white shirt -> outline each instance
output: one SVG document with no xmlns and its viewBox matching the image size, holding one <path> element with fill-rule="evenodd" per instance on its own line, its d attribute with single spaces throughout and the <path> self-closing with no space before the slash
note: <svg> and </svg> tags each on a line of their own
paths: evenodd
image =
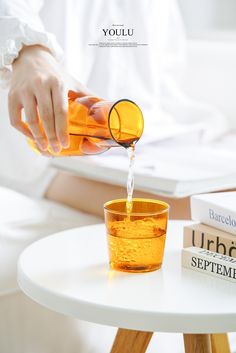
<svg viewBox="0 0 236 353">
<path fill-rule="evenodd" d="M 218 130 L 223 131 L 224 124 L 221 115 L 207 107 L 194 104 L 183 95 L 176 84 L 175 78 L 180 74 L 184 59 L 185 36 L 176 0 L 52 0 L 43 2 L 39 0 L 0 0 L 0 76 L 3 84 L 7 85 L 11 75 L 11 64 L 18 54 L 23 44 L 40 44 L 49 48 L 57 60 L 61 60 L 63 51 L 63 63 L 69 72 L 99 96 L 111 100 L 126 98 L 133 100 L 140 106 L 144 114 L 145 124 L 145 131 L 157 137 L 162 125 L 168 128 L 168 124 L 185 122 L 197 124 L 204 120 L 204 125 L 208 115 L 210 124 L 214 118 L 214 128 L 219 124 Z M 29 157 L 27 151 L 27 168 L 31 170 L 28 175 L 36 174 L 34 167 L 36 158 L 31 158 L 29 167 Z M 113 35 L 117 30 L 122 36 Z M 129 29 L 132 36 L 127 35 Z"/>
<path fill-rule="evenodd" d="M 41 44 L 47 46 L 60 61 L 61 54 L 59 42 L 64 51 L 64 62 L 69 72 L 101 97 L 111 100 L 116 100 L 122 98 L 130 98 L 140 105 L 142 109 L 154 112 L 158 110 L 159 103 L 161 75 L 166 74 L 167 70 L 177 70 L 176 64 L 183 62 L 184 33 L 175 0 L 78 0 L 52 0 L 44 3 L 40 1 L 15 0 L 11 1 L 0 0 L 0 65 L 2 76 L 10 69 L 10 65 L 17 55 L 23 44 Z M 133 36 L 128 38 L 124 36 L 120 37 L 105 35 L 103 30 L 121 30 L 132 29 Z M 90 45 L 102 42 L 108 44 L 117 44 L 117 40 L 124 43 L 137 42 L 137 47 L 102 47 Z M 39 18 L 39 10 L 41 10 L 41 17 L 44 22 L 44 27 L 52 33 L 45 32 Z M 56 35 L 57 40 L 51 33 Z"/>
</svg>

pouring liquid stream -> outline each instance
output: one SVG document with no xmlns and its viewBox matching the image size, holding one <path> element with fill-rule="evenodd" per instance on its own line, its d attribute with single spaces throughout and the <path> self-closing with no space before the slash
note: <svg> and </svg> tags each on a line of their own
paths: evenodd
<svg viewBox="0 0 236 353">
<path fill-rule="evenodd" d="M 133 142 L 127 149 L 128 156 L 129 160 L 129 165 L 127 183 L 127 192 L 126 211 L 128 216 L 128 220 L 132 211 L 132 202 L 134 186 L 134 171 L 135 153 L 135 145 Z"/>
</svg>

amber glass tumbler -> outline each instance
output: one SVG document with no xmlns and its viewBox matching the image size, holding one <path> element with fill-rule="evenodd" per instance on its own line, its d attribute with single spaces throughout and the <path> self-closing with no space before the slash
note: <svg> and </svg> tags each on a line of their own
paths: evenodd
<svg viewBox="0 0 236 353">
<path fill-rule="evenodd" d="M 126 208 L 126 199 L 119 199 L 107 202 L 104 206 L 105 220 L 107 232 L 110 268 L 128 272 L 146 272 L 160 269 L 162 264 L 164 251 L 168 218 L 169 204 L 158 200 L 150 199 L 134 198 L 133 203 L 132 212 L 127 215 Z"/>
</svg>

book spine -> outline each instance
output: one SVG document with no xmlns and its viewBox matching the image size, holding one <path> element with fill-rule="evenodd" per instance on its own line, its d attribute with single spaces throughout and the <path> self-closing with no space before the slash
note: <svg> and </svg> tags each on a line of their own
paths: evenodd
<svg viewBox="0 0 236 353">
<path fill-rule="evenodd" d="M 191 199 L 191 215 L 192 219 L 214 227 L 223 230 L 232 234 L 236 235 L 236 214 L 233 212 L 220 207 L 203 200 L 193 197 Z"/>
<path fill-rule="evenodd" d="M 195 247 L 186 248 L 182 249 L 182 266 L 188 269 L 194 270 L 202 273 L 210 275 L 236 283 L 236 259 L 228 256 L 219 254 L 211 251 Z"/>
<path fill-rule="evenodd" d="M 184 248 L 193 246 L 201 248 L 232 257 L 236 258 L 236 240 L 235 236 L 228 233 L 225 233 L 219 230 L 217 235 L 217 230 L 206 230 L 203 228 L 210 228 L 208 227 L 201 227 L 196 228 L 194 225 L 184 226 L 183 246 Z"/>
</svg>

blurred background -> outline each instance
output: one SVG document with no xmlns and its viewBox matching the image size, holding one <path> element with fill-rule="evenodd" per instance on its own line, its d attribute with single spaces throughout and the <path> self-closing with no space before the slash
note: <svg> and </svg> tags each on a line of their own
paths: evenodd
<svg viewBox="0 0 236 353">
<path fill-rule="evenodd" d="M 213 136 L 224 137 L 226 130 L 230 135 L 230 145 L 235 138 L 232 134 L 236 128 L 236 101 L 235 97 L 236 87 L 236 0 L 178 0 L 179 11 L 174 0 L 168 3 L 174 5 L 172 9 L 175 13 L 175 17 L 170 18 L 171 46 L 180 46 L 180 64 L 176 64 L 176 73 L 175 78 L 177 85 L 169 84 L 172 90 L 167 97 L 167 108 L 181 126 L 166 124 L 163 136 L 160 136 L 160 141 L 166 139 L 165 149 L 170 148 L 169 155 L 170 163 L 177 156 L 172 156 L 175 150 L 171 146 L 170 139 L 172 130 L 176 133 L 180 130 L 180 140 L 187 142 L 188 137 L 193 142 L 192 134 L 185 130 L 186 126 L 190 127 L 196 123 L 208 121 L 205 130 L 211 131 L 217 128 L 217 118 L 227 123 L 219 123 L 218 133 Z M 47 184 L 54 174 L 50 176 L 47 168 L 49 161 L 34 154 L 28 147 L 24 137 L 9 126 L 7 115 L 7 91 L 0 90 L 0 116 L 3 117 L 2 136 L 0 140 L 0 150 L 4 151 L 7 142 L 11 148 L 0 155 L 0 184 L 36 196 L 41 195 Z M 81 56 L 81 48 L 76 37 L 71 42 L 67 37 L 62 25 L 63 19 L 68 22 L 72 15 L 65 12 L 66 1 L 52 0 L 44 4 L 39 13 L 47 30 L 56 33 L 59 42 L 68 52 L 69 68 L 81 69 L 77 77 L 83 81 L 83 66 L 78 60 Z M 157 118 L 163 114 L 163 122 L 167 114 L 154 106 L 154 116 L 145 115 L 145 126 L 150 121 L 151 132 L 157 137 L 161 132 L 161 125 Z M 180 12 L 184 26 L 186 41 L 181 36 L 180 45 L 175 36 L 175 21 L 177 12 Z M 105 80 L 99 83 L 102 92 L 98 92 L 103 98 L 103 89 L 107 89 Z M 52 21 L 52 15 L 57 9 L 57 21 Z M 174 61 L 179 54 L 173 50 Z M 169 56 L 163 58 L 165 63 L 171 56 L 171 51 Z M 181 134 L 181 129 L 186 133 L 183 140 Z M 45 170 L 47 170 L 47 178 L 43 181 Z M 228 140 L 223 142 L 224 146 L 228 146 Z M 145 141 L 145 137 L 140 141 L 140 145 Z M 126 94 L 117 89 L 119 94 Z M 85 41 L 84 48 L 89 47 Z M 185 50 L 181 51 L 183 42 Z M 126 165 L 124 161 L 124 169 L 126 174 Z M 109 156 L 109 152 L 101 157 Z M 185 128 L 180 124 L 185 122 Z M 234 150 L 231 145 L 228 150 Z M 212 137 L 204 140 L 211 141 Z M 35 168 L 39 171 L 36 175 Z M 189 155 L 185 159 L 189 161 Z M 143 157 L 139 161 L 147 159 Z M 76 39 L 78 44 L 74 45 Z M 96 161 L 100 159 L 96 156 Z M 160 0 L 159 4 L 163 4 Z"/>
<path fill-rule="evenodd" d="M 231 124 L 232 128 L 236 128 L 236 101 L 235 97 L 236 87 L 236 0 L 178 0 L 186 31 L 187 39 L 187 64 L 182 83 L 183 89 L 191 96 L 202 101 L 213 104 L 223 112 L 228 118 Z"/>
<path fill-rule="evenodd" d="M 170 139 L 172 135 L 179 134 L 180 138 L 177 143 L 180 147 L 180 141 L 187 143 L 195 141 L 199 143 L 198 136 L 193 138 L 191 131 L 192 126 L 207 122 L 205 127 L 208 137 L 204 141 L 211 143 L 214 138 L 223 139 L 227 131 L 227 137 L 217 149 L 221 150 L 225 149 L 225 156 L 234 150 L 235 138 L 233 134 L 236 127 L 236 101 L 235 97 L 236 87 L 236 0 L 177 0 L 178 10 L 175 1 L 169 1 L 175 16 L 170 17 L 169 23 L 171 36 L 170 40 L 173 47 L 173 58 L 171 50 L 164 56 L 163 62 L 173 59 L 174 76 L 174 81 L 169 84 L 167 98 L 167 103 L 162 111 L 154 106 L 154 114 L 144 114 L 146 131 L 150 121 L 150 131 L 157 140 L 156 147 L 161 147 L 159 142 L 163 142 L 163 148 L 168 154 L 164 161 L 160 160 L 162 153 L 157 153 L 159 160 L 157 161 L 163 170 L 167 169 L 166 176 L 173 175 L 173 171 L 168 169 L 177 158 L 177 155 L 183 155 L 183 149 L 179 153 L 172 145 Z M 0 150 L 4 151 L 6 143 L 11 147 L 0 154 L 0 184 L 34 196 L 42 195 L 44 188 L 54 176 L 54 172 L 48 169 L 48 165 L 51 161 L 36 155 L 29 148 L 24 137 L 10 126 L 7 115 L 7 91 L 0 90 L 0 116 L 3 117 L 2 136 L 0 140 Z M 86 61 L 86 50 L 88 46 L 86 40 L 84 45 L 85 51 L 80 47 L 76 36 L 69 40 L 62 24 L 71 22 L 71 14 L 66 12 L 65 7 L 71 2 L 52 0 L 49 2 L 45 2 L 40 11 L 40 16 L 44 23 L 47 30 L 56 34 L 59 42 L 68 53 L 67 60 L 68 67 L 80 70 L 77 77 L 83 81 L 84 77 L 83 62 L 78 62 L 78 58 L 82 61 L 80 53 L 83 52 Z M 177 160 L 176 165 L 187 174 L 186 166 L 190 159 L 194 158 L 195 153 L 189 153 L 183 162 Z M 166 118 L 166 112 L 173 116 L 177 124 L 167 124 L 163 129 L 163 135 L 161 124 Z M 181 31 L 180 40 L 178 44 L 178 33 L 175 37 L 175 28 L 182 27 L 183 22 L 186 41 Z M 107 88 L 106 80 L 98 81 L 101 89 L 100 96 L 106 97 L 103 93 Z M 118 165 L 110 152 L 101 156 L 105 159 L 111 155 L 107 165 L 111 166 L 110 158 Z M 198 161 L 191 160 L 197 171 L 206 167 L 199 165 Z M 87 169 L 82 164 L 86 159 L 80 159 L 77 165 L 82 165 L 82 170 Z M 57 10 L 57 21 L 52 21 L 52 14 Z M 138 161 L 145 161 L 147 156 L 141 156 Z M 124 163 L 124 176 L 127 170 L 125 158 Z M 177 19 L 177 12 L 181 14 L 182 20 Z M 212 166 L 211 170 L 219 170 L 218 166 Z M 158 6 L 168 6 L 159 1 Z M 124 92 L 118 89 L 118 93 L 123 96 Z M 216 130 L 218 124 L 218 131 L 211 134 L 211 130 Z M 145 142 L 144 135 L 139 144 Z M 147 173 L 148 169 L 143 168 L 142 172 Z M 99 157 L 95 155 L 95 161 L 99 161 Z M 214 159 L 210 153 L 207 163 L 209 159 Z M 76 17 L 73 26 L 78 22 Z M 162 121 L 157 119 L 163 115 Z M 233 165 L 233 160 L 227 164 Z M 175 175 L 177 172 L 177 166 L 175 166 Z M 202 156 L 207 155 L 203 150 Z M 147 163 L 154 163 L 153 159 Z M 179 53 L 175 46 L 180 48 Z M 162 164 L 168 162 L 168 166 Z M 226 172 L 232 174 L 232 170 Z M 124 186 L 125 176 L 122 182 Z M 130 84 L 133 89 L 132 80 Z"/>
</svg>

